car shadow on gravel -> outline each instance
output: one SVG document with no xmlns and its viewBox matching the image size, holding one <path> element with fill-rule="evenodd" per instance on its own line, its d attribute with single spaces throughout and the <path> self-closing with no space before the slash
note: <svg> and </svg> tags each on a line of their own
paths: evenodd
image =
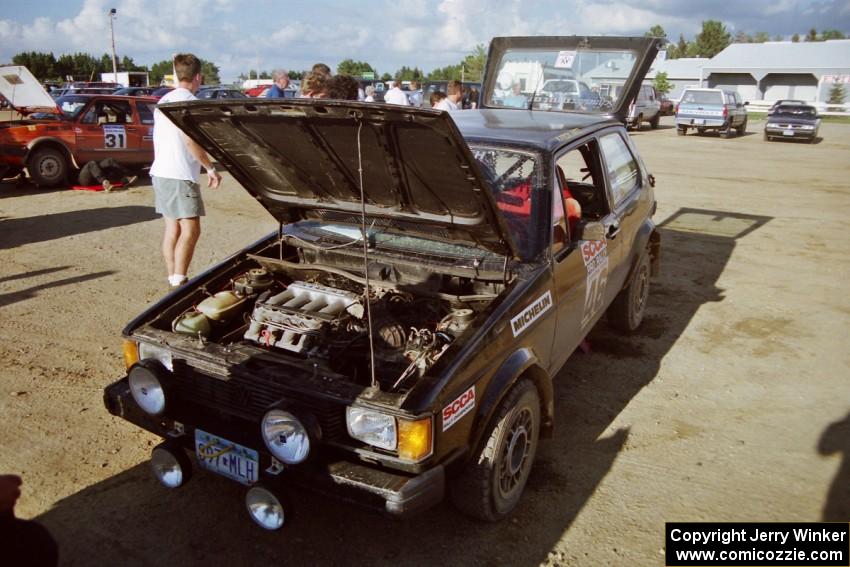
<svg viewBox="0 0 850 567">
<path fill-rule="evenodd" d="M 148 221 L 160 218 L 152 207 L 138 206 L 121 206 L 117 207 L 103 207 L 57 213 L 21 218 L 7 218 L 0 221 L 0 249 L 14 248 L 23 245 L 46 241 Z"/>
<path fill-rule="evenodd" d="M 4 307 L 17 302 L 33 298 L 40 291 L 51 288 L 71 285 L 115 274 L 116 271 L 108 270 L 65 278 L 32 286 L 16 291 L 8 293 L 0 294 L 0 308 Z M 63 268 L 44 270 L 38 270 L 0 279 L 0 284 L 7 280 L 30 278 L 54 271 L 61 271 L 69 267 L 61 267 Z"/>
<path fill-rule="evenodd" d="M 244 486 L 209 473 L 199 473 L 184 487 L 171 491 L 160 486 L 144 462 L 62 500 L 38 518 L 57 538 L 63 565 L 176 565 L 307 564 L 434 565 L 439 564 L 535 566 L 550 559 L 554 564 L 593 563 L 593 549 L 561 549 L 557 546 L 629 442 L 628 424 L 606 433 L 630 400 L 656 377 L 661 363 L 702 304 L 723 300 L 723 290 L 716 285 L 740 238 L 770 221 L 769 217 L 682 208 L 662 224 L 662 275 L 654 280 L 648 317 L 640 331 L 628 339 L 615 334 L 602 322 L 590 334 L 591 353 L 573 355 L 555 382 L 556 416 L 555 438 L 542 443 L 523 500 L 507 520 L 491 524 L 470 520 L 445 503 L 414 518 L 402 521 L 388 518 L 318 494 L 292 490 L 286 528 L 270 534 L 255 526 L 244 509 Z M 131 444 L 139 437 L 132 435 L 121 442 Z M 108 466 L 111 455 L 105 453 L 102 466 Z"/>
</svg>

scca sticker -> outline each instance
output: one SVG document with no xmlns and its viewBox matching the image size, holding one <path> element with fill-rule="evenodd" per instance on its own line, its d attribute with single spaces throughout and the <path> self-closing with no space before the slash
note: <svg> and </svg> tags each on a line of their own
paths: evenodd
<svg viewBox="0 0 850 567">
<path fill-rule="evenodd" d="M 441 430 L 446 431 L 465 415 L 471 411 L 475 406 L 475 386 L 473 385 L 449 404 L 443 408 L 442 413 L 443 429 Z"/>
<path fill-rule="evenodd" d="M 581 241 L 579 246 L 581 251 L 583 260 L 587 270 L 587 278 L 586 295 L 581 324 L 582 328 L 586 327 L 604 305 L 605 294 L 609 264 L 607 246 L 606 241 Z"/>
<path fill-rule="evenodd" d="M 547 291 L 541 296 L 511 320 L 511 328 L 514 336 L 517 337 L 519 334 L 536 320 L 552 306 L 551 292 Z"/>
</svg>

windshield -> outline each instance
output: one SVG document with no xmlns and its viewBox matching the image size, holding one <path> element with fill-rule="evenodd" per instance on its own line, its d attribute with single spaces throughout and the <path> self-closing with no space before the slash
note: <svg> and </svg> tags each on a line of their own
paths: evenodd
<svg viewBox="0 0 850 567">
<path fill-rule="evenodd" d="M 65 117 L 72 120 L 76 118 L 87 104 L 89 99 L 84 97 L 70 95 L 59 97 L 56 101 L 57 106 Z"/>
<path fill-rule="evenodd" d="M 497 66 L 495 83 L 486 102 L 489 106 L 595 113 L 608 113 L 618 101 L 621 91 L 610 86 L 616 84 L 623 85 L 633 71 L 637 61 L 637 55 L 633 50 L 613 49 L 589 49 L 580 47 L 574 50 L 544 49 L 506 49 L 502 54 Z"/>
<path fill-rule="evenodd" d="M 548 197 L 541 191 L 539 159 L 535 154 L 504 149 L 473 147 L 471 149 L 484 179 L 490 186 L 499 211 L 503 215 L 512 238 L 517 246 L 521 259 L 531 260 L 541 248 L 542 240 L 539 219 L 544 208 L 548 213 Z"/>
<path fill-rule="evenodd" d="M 788 118 L 815 118 L 817 113 L 815 108 L 810 106 L 779 106 L 772 115 L 776 117 L 782 116 Z"/>
<path fill-rule="evenodd" d="M 687 104 L 689 103 L 694 104 L 723 104 L 723 100 L 722 93 L 717 91 L 686 91 L 683 96 L 681 102 Z"/>
</svg>

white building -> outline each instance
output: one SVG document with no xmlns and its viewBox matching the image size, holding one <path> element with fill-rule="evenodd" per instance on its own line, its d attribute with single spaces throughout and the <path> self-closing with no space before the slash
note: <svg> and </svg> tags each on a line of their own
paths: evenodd
<svg viewBox="0 0 850 567">
<path fill-rule="evenodd" d="M 781 99 L 799 99 L 814 103 L 827 101 L 830 90 L 835 82 L 850 83 L 850 40 L 829 40 L 824 42 L 769 42 L 757 44 L 732 44 L 706 63 L 702 69 L 705 86 L 735 91 L 746 101 L 760 101 L 771 102 Z"/>
<path fill-rule="evenodd" d="M 690 58 L 668 59 L 660 57 L 655 60 L 646 77 L 646 82 L 650 82 L 655 79 L 658 73 L 662 72 L 666 73 L 668 82 L 673 85 L 673 89 L 665 95 L 669 98 L 675 100 L 679 99 L 684 89 L 689 86 L 699 86 L 702 78 L 702 69 L 710 60 L 707 58 Z"/>
</svg>

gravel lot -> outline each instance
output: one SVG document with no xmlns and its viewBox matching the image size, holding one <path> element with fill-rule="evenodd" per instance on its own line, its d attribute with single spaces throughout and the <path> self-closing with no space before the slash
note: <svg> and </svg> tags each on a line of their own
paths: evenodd
<svg viewBox="0 0 850 567">
<path fill-rule="evenodd" d="M 850 124 L 823 124 L 819 144 L 762 142 L 762 123 L 750 122 L 751 134 L 733 139 L 677 135 L 669 117 L 659 130 L 633 133 L 647 165 L 657 177 L 658 221 L 663 227 L 662 274 L 653 281 L 648 319 L 637 336 L 622 338 L 600 323 L 591 334 L 591 354 L 574 354 L 556 380 L 556 439 L 543 443 L 523 501 L 510 520 L 492 526 L 462 518 L 447 504 L 409 521 L 394 521 L 309 493 L 293 495 L 294 521 L 282 532 L 270 534 L 255 528 L 245 513 L 240 485 L 203 473 L 178 492 L 167 492 L 149 475 L 147 459 L 155 438 L 106 413 L 101 400 L 102 388 L 122 374 L 120 331 L 124 324 L 167 290 L 159 249 L 161 222 L 153 213 L 148 182 L 113 194 L 38 189 L 28 184 L 0 184 L 0 473 L 20 473 L 25 481 L 17 515 L 40 520 L 56 535 L 64 565 L 211 565 L 296 564 L 663 565 L 664 521 L 850 521 L 850 348 L 850 247 L 847 242 L 850 201 Z M 195 273 L 275 228 L 274 220 L 227 176 L 223 187 L 207 193 L 208 216 L 193 265 Z"/>
</svg>

